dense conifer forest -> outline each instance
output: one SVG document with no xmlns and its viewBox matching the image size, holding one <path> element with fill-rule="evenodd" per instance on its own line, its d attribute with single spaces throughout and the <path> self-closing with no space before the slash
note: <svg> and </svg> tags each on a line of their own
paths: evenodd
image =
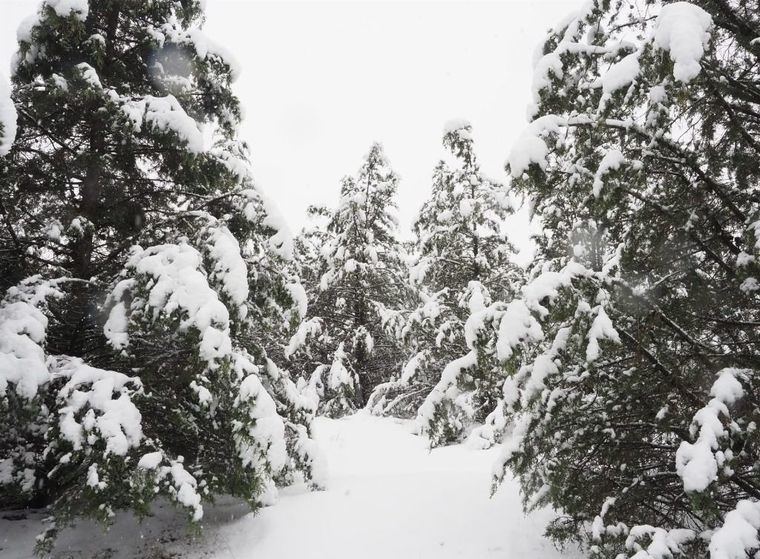
<svg viewBox="0 0 760 559">
<path fill-rule="evenodd" d="M 430 450 L 458 444 L 490 455 L 496 463 L 482 494 L 516 480 L 524 512 L 555 510 L 544 526 L 546 537 L 573 556 L 593 559 L 748 558 L 760 555 L 760 92 L 760 3 L 752 0 L 590 0 L 549 32 L 536 52 L 529 122 L 506 157 L 505 182 L 482 173 L 472 125 L 463 119 L 442 123 L 442 160 L 431 170 L 429 193 L 410 231 L 402 231 L 397 216 L 399 177 L 380 143 L 366 146 L 366 157 L 343 178 L 334 204 L 309 207 L 309 225 L 293 236 L 255 176 L 248 147 L 239 134 L 245 100 L 231 89 L 241 68 L 230 51 L 203 34 L 204 4 L 198 0 L 43 0 L 20 28 L 9 82 L 0 85 L 0 511 L 45 511 L 36 553 L 53 553 L 60 532 L 88 517 L 108 525 L 125 512 L 151 518 L 154 505 L 170 503 L 200 529 L 206 509 L 230 495 L 256 512 L 288 487 L 331 491 L 318 430 L 363 424 L 371 447 L 375 416 L 402 423 Z M 531 262 L 520 264 L 505 222 L 526 207 L 537 224 Z"/>
</svg>

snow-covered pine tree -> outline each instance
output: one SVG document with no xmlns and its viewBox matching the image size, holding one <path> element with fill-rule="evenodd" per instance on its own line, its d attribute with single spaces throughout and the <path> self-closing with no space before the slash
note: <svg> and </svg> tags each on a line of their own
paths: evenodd
<svg viewBox="0 0 760 559">
<path fill-rule="evenodd" d="M 486 177 L 481 171 L 476 156 L 471 124 L 457 119 L 446 124 L 442 142 L 447 152 L 446 159 L 440 161 L 434 170 L 431 197 L 425 202 L 414 225 L 416 262 L 413 267 L 413 280 L 426 286 L 434 292 L 445 290 L 455 293 L 446 297 L 453 307 L 457 303 L 458 295 L 465 291 L 471 281 L 478 281 L 493 297 L 502 297 L 512 291 L 510 258 L 515 252 L 504 230 L 505 220 L 512 212 L 509 194 L 504 186 Z"/>
<path fill-rule="evenodd" d="M 237 71 L 229 54 L 202 34 L 202 7 L 198 1 L 46 0 L 19 30 L 19 48 L 14 64 L 12 99 L 19 116 L 16 138 L 5 158 L 0 179 L 2 270 L 0 321 L 0 414 L 6 428 L 0 436 L 0 499 L 4 504 L 38 502 L 52 505 L 55 520 L 47 536 L 76 515 L 92 515 L 107 521 L 117 509 L 131 508 L 143 513 L 158 494 L 185 506 L 194 522 L 202 517 L 202 503 L 221 493 L 241 496 L 256 506 L 270 499 L 276 481 L 286 482 L 295 468 L 316 474 L 309 424 L 315 406 L 266 355 L 276 338 L 305 312 L 301 288 L 291 280 L 281 261 L 292 248 L 274 213 L 250 178 L 246 148 L 236 137 L 241 109 L 229 86 Z"/>
<path fill-rule="evenodd" d="M 475 153 L 471 125 L 464 121 L 452 121 L 444 128 L 443 143 L 448 156 L 434 168 L 431 198 L 425 202 L 414 225 L 415 241 L 411 278 L 417 290 L 419 305 L 410 313 L 388 313 L 387 321 L 411 350 L 400 380 L 380 386 L 373 399 L 373 408 L 382 413 L 401 414 L 413 404 L 422 431 L 435 446 L 460 439 L 473 422 L 481 422 L 494 407 L 503 381 L 503 373 L 488 360 L 478 360 L 477 340 L 469 339 L 464 325 L 471 314 L 478 313 L 495 298 L 503 298 L 510 294 L 519 280 L 518 268 L 509 261 L 514 251 L 505 232 L 505 221 L 512 211 L 508 192 L 504 186 L 489 179 L 481 172 Z"/>
<path fill-rule="evenodd" d="M 508 167 L 517 187 L 532 198 L 544 225 L 532 278 L 515 301 L 494 304 L 476 329 L 493 340 L 494 356 L 512 376 L 504 385 L 504 398 L 492 415 L 491 427 L 503 429 L 505 413 L 517 422 L 505 447 L 502 463 L 519 476 L 528 508 L 550 504 L 564 512 L 548 531 L 561 542 L 581 538 L 594 558 L 748 557 L 760 550 L 760 483 L 758 479 L 758 325 L 759 168 L 751 162 L 760 155 L 760 83 L 758 70 L 760 7 L 757 2 L 631 2 L 600 0 L 592 2 L 549 34 L 535 66 L 534 91 L 536 103 L 531 122 L 509 156 Z"/>
<path fill-rule="evenodd" d="M 303 367 L 316 371 L 311 383 L 323 392 L 322 409 L 332 415 L 342 415 L 354 407 L 362 407 L 376 385 L 387 380 L 400 367 L 401 353 L 396 340 L 384 332 L 382 315 L 383 309 L 404 307 L 409 297 L 405 276 L 402 246 L 397 237 L 396 196 L 398 178 L 391 168 L 379 144 L 374 143 L 355 177 L 349 176 L 343 179 L 339 206 L 333 211 L 313 209 L 328 218 L 327 225 L 301 237 L 299 244 L 303 249 L 304 268 L 310 268 L 318 283 L 311 288 L 308 317 L 291 342 L 287 352 L 306 362 Z"/>
</svg>

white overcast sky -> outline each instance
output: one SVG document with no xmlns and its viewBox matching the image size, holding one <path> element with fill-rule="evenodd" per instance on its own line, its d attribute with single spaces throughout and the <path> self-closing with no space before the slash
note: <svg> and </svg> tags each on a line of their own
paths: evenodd
<svg viewBox="0 0 760 559">
<path fill-rule="evenodd" d="M 257 181 L 277 203 L 294 232 L 305 223 L 304 212 L 309 203 L 336 204 L 341 176 L 355 172 L 373 140 L 382 142 L 393 168 L 400 174 L 399 209 L 403 236 L 407 236 L 417 211 L 430 192 L 430 174 L 441 153 L 441 132 L 446 121 L 457 117 L 471 121 L 482 168 L 492 179 L 505 180 L 503 165 L 511 144 L 526 122 L 526 107 L 531 98 L 530 86 L 533 51 L 547 30 L 581 2 L 577 0 L 421 2 L 383 1 L 324 2 L 207 0 L 206 33 L 233 51 L 243 70 L 235 86 L 245 109 L 246 118 L 242 132 L 250 147 Z M 14 48 L 17 23 L 36 8 L 39 0 L 0 0 L 0 66 L 4 75 Z M 522 216 L 511 227 L 517 245 L 526 246 L 528 224 Z"/>
</svg>

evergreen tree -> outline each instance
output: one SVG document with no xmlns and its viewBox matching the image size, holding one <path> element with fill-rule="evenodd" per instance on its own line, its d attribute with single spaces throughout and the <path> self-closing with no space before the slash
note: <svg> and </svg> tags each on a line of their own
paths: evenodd
<svg viewBox="0 0 760 559">
<path fill-rule="evenodd" d="M 548 35 L 536 65 L 534 118 L 509 156 L 509 169 L 517 188 L 531 196 L 545 227 L 530 281 L 514 301 L 492 305 L 475 330 L 492 341 L 494 359 L 510 376 L 490 424 L 498 431 L 506 427 L 505 415 L 516 422 L 502 462 L 520 477 L 527 509 L 550 504 L 564 513 L 548 530 L 558 540 L 582 539 L 593 557 L 748 557 L 758 551 L 760 481 L 757 476 L 758 369 L 758 167 L 750 162 L 758 155 L 760 89 L 757 68 L 760 6 L 755 2 L 629 2 L 597 0 Z"/>
<path fill-rule="evenodd" d="M 309 428 L 316 407 L 266 353 L 305 314 L 300 289 L 282 263 L 292 249 L 268 204 L 251 180 L 245 146 L 236 138 L 241 108 L 230 87 L 237 69 L 228 54 L 201 33 L 202 9 L 198 1 L 103 0 L 98 2 L 45 0 L 35 15 L 21 25 L 13 78 L 13 101 L 19 116 L 17 136 L 4 160 L 1 178 L 0 287 L 0 419 L 9 427 L 0 437 L 0 503 L 51 503 L 56 520 L 47 535 L 52 537 L 62 524 L 83 513 L 108 521 L 117 509 L 132 508 L 143 514 L 156 495 L 165 495 L 187 509 L 193 522 L 202 518 L 202 503 L 221 493 L 243 497 L 255 507 L 271 498 L 275 484 L 288 482 L 294 469 L 317 474 Z"/>
<path fill-rule="evenodd" d="M 386 381 L 399 364 L 399 350 L 396 340 L 384 332 L 382 313 L 386 307 L 402 307 L 408 297 L 403 271 L 402 247 L 397 238 L 396 195 L 398 178 L 391 168 L 379 144 L 373 144 L 356 177 L 347 177 L 343 180 L 339 205 L 334 211 L 314 208 L 311 212 L 329 217 L 327 226 L 302 236 L 299 245 L 303 251 L 304 269 L 311 269 L 315 282 L 310 298 L 309 319 L 295 335 L 289 349 L 290 355 L 298 352 L 308 368 L 314 368 L 317 377 L 329 371 L 329 379 L 314 379 L 311 384 L 323 387 L 322 409 L 332 415 L 342 415 L 352 408 L 364 406 L 373 388 L 381 382 Z"/>
<path fill-rule="evenodd" d="M 494 297 L 503 298 L 509 294 L 518 280 L 518 270 L 510 261 L 513 250 L 505 231 L 505 220 L 512 212 L 507 190 L 482 174 L 475 154 L 471 124 L 454 120 L 445 127 L 443 141 L 448 157 L 438 163 L 434 171 L 431 197 L 423 206 L 414 225 L 415 243 L 411 275 L 419 297 L 419 305 L 410 313 L 388 313 L 386 322 L 409 347 L 411 354 L 399 380 L 379 387 L 372 404 L 375 410 L 382 413 L 416 413 L 418 409 L 421 429 L 435 445 L 461 439 L 473 422 L 482 422 L 494 406 L 503 380 L 503 374 L 487 360 L 479 363 L 473 361 L 459 367 L 460 358 L 469 352 L 465 323 L 471 314 L 480 312 Z"/>
<path fill-rule="evenodd" d="M 443 137 L 443 145 L 447 151 L 447 160 L 440 161 L 434 170 L 431 197 L 425 202 L 414 225 L 416 262 L 413 269 L 415 281 L 424 285 L 434 292 L 446 290 L 450 306 L 456 307 L 456 298 L 474 281 L 480 282 L 493 297 L 501 297 L 510 292 L 513 271 L 509 259 L 514 250 L 505 232 L 504 221 L 512 212 L 508 193 L 504 186 L 491 180 L 482 174 L 476 157 L 471 125 L 465 121 L 447 122 Z"/>
</svg>

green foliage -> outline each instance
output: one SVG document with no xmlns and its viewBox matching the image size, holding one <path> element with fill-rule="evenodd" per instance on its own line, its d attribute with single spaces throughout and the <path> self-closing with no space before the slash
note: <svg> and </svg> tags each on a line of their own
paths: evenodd
<svg viewBox="0 0 760 559">
<path fill-rule="evenodd" d="M 538 252 L 532 280 L 522 297 L 568 265 L 581 265 L 586 271 L 548 294 L 544 310 L 531 308 L 543 326 L 541 338 L 521 340 L 521 369 L 507 380 L 502 408 L 517 423 L 505 457 L 505 465 L 520 477 L 527 508 L 549 504 L 563 512 L 548 530 L 559 542 L 586 541 L 593 557 L 621 557 L 649 548 L 651 554 L 667 540 L 672 554 L 707 558 L 710 538 L 742 500 L 758 498 L 757 449 L 746 446 L 760 413 L 755 397 L 758 345 L 755 283 L 757 247 L 749 240 L 760 210 L 752 185 L 760 179 L 756 165 L 748 169 L 746 157 L 757 156 L 758 118 L 736 116 L 754 112 L 756 85 L 739 85 L 743 76 L 756 75 L 756 51 L 740 29 L 758 27 L 757 10 L 739 3 L 696 3 L 625 2 L 593 1 L 588 8 L 548 35 L 536 71 L 536 105 L 533 121 L 509 159 L 514 187 L 532 198 L 545 230 L 537 237 Z M 659 16 L 666 7 L 691 11 L 689 21 L 712 21 L 696 74 L 688 80 L 679 76 L 675 53 L 656 41 Z M 703 488 L 687 468 L 707 414 L 714 414 L 723 428 L 699 460 L 718 463 L 716 476 Z M 716 400 L 718 377 L 735 373 L 744 395 L 734 401 Z M 613 84 L 608 77 L 634 52 L 639 68 Z M 601 308 L 613 330 L 598 328 Z M 598 331 L 607 331 L 601 339 L 591 340 Z"/>
<path fill-rule="evenodd" d="M 339 362 L 346 370 L 346 374 L 337 375 L 342 381 L 331 386 L 330 380 L 321 379 L 324 387 L 322 408 L 331 415 L 336 416 L 365 405 L 373 388 L 390 377 L 399 366 L 398 342 L 383 329 L 383 312 L 386 307 L 403 307 L 409 299 L 409 290 L 405 281 L 403 249 L 397 237 L 396 196 L 398 178 L 391 168 L 379 144 L 374 144 L 371 148 L 356 176 L 343 178 L 339 206 L 334 210 L 314 208 L 311 213 L 326 220 L 326 224 L 302 235 L 298 244 L 301 267 L 309 289 L 309 318 L 321 320 L 320 333 L 310 338 L 300 350 L 304 369 L 315 370 L 315 376 Z"/>
<path fill-rule="evenodd" d="M 514 249 L 505 232 L 505 221 L 513 212 L 508 189 L 482 175 L 475 155 L 471 125 L 462 121 L 447 126 L 442 142 L 450 155 L 449 160 L 439 162 L 434 171 L 431 197 L 423 206 L 415 223 L 415 260 L 411 273 L 420 301 L 418 308 L 406 315 L 400 335 L 408 344 L 412 357 L 424 352 L 425 360 L 415 366 L 414 376 L 406 383 L 405 390 L 413 394 L 424 388 L 425 400 L 419 403 L 418 422 L 433 446 L 460 441 L 474 425 L 485 421 L 499 397 L 504 376 L 499 367 L 494 367 L 483 351 L 488 339 L 477 337 L 468 339 L 467 322 L 476 318 L 494 298 L 508 298 L 520 281 L 521 271 L 511 261 Z M 457 359 L 471 352 L 475 359 L 464 368 L 451 368 Z M 384 413 L 394 413 L 393 407 L 385 404 Z"/>
<path fill-rule="evenodd" d="M 9 343 L 0 345 L 0 356 L 27 368 L 33 388 L 15 376 L 16 367 L 1 374 L 0 417 L 10 428 L 0 436 L 0 505 L 50 505 L 55 519 L 40 546 L 50 546 L 57 530 L 82 515 L 108 522 L 122 508 L 145 514 L 156 497 L 163 496 L 186 508 L 194 524 L 203 516 L 202 504 L 223 493 L 242 497 L 254 508 L 273 497 L 275 485 L 291 483 L 300 471 L 316 487 L 319 467 L 309 427 L 317 407 L 270 358 L 282 361 L 281 343 L 303 317 L 295 295 L 300 287 L 289 263 L 291 246 L 272 208 L 251 179 L 246 146 L 237 137 L 241 106 L 230 88 L 237 72 L 230 56 L 202 33 L 203 14 L 200 1 L 105 0 L 89 3 L 88 10 L 43 2 L 35 15 L 22 25 L 13 70 L 13 102 L 19 115 L 17 133 L 0 173 L 0 273 L 0 328 Z"/>
</svg>

